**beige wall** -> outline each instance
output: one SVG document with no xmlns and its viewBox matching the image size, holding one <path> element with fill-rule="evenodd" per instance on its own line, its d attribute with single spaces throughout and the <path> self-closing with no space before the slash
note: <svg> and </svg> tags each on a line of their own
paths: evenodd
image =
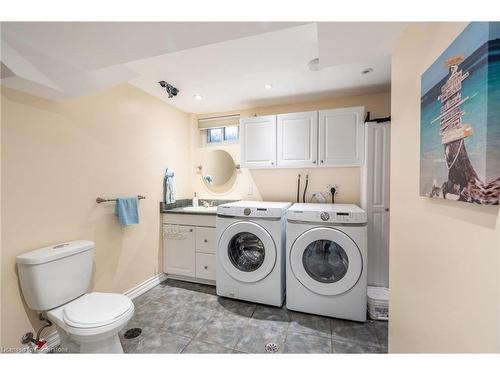
<svg viewBox="0 0 500 375">
<path fill-rule="evenodd" d="M 193 187 L 198 193 L 201 198 L 213 198 L 282 201 L 295 201 L 297 188 L 297 173 L 302 174 L 301 190 L 303 190 L 305 174 L 309 174 L 308 201 L 314 191 L 326 192 L 327 184 L 338 184 L 338 194 L 336 198 L 338 202 L 359 203 L 360 191 L 360 168 L 277 169 L 244 170 L 238 175 L 238 179 L 230 192 L 221 196 L 211 194 L 205 187 L 201 181 L 200 175 L 196 173 L 195 167 L 199 165 L 208 152 L 214 149 L 224 149 L 232 155 L 236 163 L 240 163 L 240 151 L 239 144 L 235 144 L 223 146 L 203 146 L 199 130 L 197 128 L 196 116 L 192 116 L 192 133 Z M 257 108 L 245 110 L 237 110 L 225 113 L 199 115 L 198 117 L 207 117 L 226 114 L 237 113 L 244 117 L 315 110 L 356 106 L 365 106 L 365 111 L 371 111 L 371 118 L 382 117 L 390 115 L 390 93 L 379 93 L 367 95 L 344 97 L 327 100 Z M 249 195 L 249 188 L 253 193 Z"/>
<path fill-rule="evenodd" d="M 416 24 L 409 27 L 400 40 L 393 56 L 392 68 L 391 197 L 390 281 L 391 298 L 390 307 L 389 352 L 500 352 L 500 278 L 500 229 L 498 207 L 484 207 L 464 203 L 435 200 L 419 197 L 419 162 L 420 76 L 463 29 L 467 23 L 434 23 L 430 24 Z"/>
<path fill-rule="evenodd" d="M 123 292 L 159 273 L 159 202 L 162 198 L 162 181 L 164 169 L 168 166 L 177 171 L 177 188 L 180 196 L 190 196 L 189 134 L 189 116 L 127 84 L 94 95 L 58 103 L 47 101 L 2 88 L 2 149 L 2 269 L 1 273 L 2 343 L 6 346 L 19 346 L 19 337 L 34 325 L 39 326 L 34 314 L 23 304 L 15 271 L 15 256 L 31 249 L 54 243 L 76 239 L 94 240 L 96 244 L 93 290 Z M 140 201 L 140 225 L 121 228 L 113 214 L 114 205 L 110 203 L 96 205 L 96 196 L 109 197 L 123 196 L 144 194 L 148 199 Z"/>
</svg>

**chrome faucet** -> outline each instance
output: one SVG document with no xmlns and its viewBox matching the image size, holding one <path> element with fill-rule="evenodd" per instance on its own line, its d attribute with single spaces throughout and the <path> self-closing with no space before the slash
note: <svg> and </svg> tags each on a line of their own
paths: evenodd
<svg viewBox="0 0 500 375">
<path fill-rule="evenodd" d="M 202 206 L 206 208 L 213 207 L 215 203 L 214 201 L 209 201 L 211 202 L 204 200 L 202 200 L 199 202 L 203 205 Z"/>
</svg>

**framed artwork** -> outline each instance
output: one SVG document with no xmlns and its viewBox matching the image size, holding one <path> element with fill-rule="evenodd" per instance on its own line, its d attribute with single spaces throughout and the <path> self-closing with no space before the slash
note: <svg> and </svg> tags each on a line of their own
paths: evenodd
<svg viewBox="0 0 500 375">
<path fill-rule="evenodd" d="M 465 29 L 424 73 L 421 78 L 420 176 L 420 195 L 430 197 L 487 205 L 498 205 L 500 192 L 500 22 L 472 22 Z"/>
</svg>

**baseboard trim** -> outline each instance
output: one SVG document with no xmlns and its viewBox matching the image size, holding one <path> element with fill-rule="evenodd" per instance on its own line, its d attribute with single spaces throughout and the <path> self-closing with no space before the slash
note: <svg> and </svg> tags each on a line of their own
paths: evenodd
<svg viewBox="0 0 500 375">
<path fill-rule="evenodd" d="M 150 278 L 138 285 L 125 292 L 124 294 L 133 300 L 161 283 L 167 279 L 167 275 L 165 273 L 161 273 Z M 48 353 L 56 348 L 60 343 L 60 339 L 57 331 L 55 331 L 43 338 L 46 342 L 42 349 L 36 351 L 36 353 Z"/>
<path fill-rule="evenodd" d="M 166 279 L 177 280 L 191 282 L 203 284 L 208 285 L 215 286 L 216 284 L 214 280 L 211 280 L 193 277 L 187 276 L 178 275 L 170 274 L 164 274 L 166 275 Z"/>
<path fill-rule="evenodd" d="M 151 289 L 158 285 L 167 279 L 167 275 L 164 273 L 156 275 L 136 286 L 125 292 L 124 295 L 128 296 L 129 298 L 134 299 L 145 293 Z"/>
</svg>

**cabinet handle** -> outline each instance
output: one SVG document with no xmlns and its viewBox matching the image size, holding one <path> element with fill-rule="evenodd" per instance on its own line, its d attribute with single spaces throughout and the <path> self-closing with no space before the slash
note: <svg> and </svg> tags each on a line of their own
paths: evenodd
<svg viewBox="0 0 500 375">
<path fill-rule="evenodd" d="M 209 241 L 206 239 L 204 239 L 204 242 L 207 243 Z"/>
<path fill-rule="evenodd" d="M 204 266 L 204 269 L 207 270 L 208 268 L 208 266 Z"/>
</svg>

